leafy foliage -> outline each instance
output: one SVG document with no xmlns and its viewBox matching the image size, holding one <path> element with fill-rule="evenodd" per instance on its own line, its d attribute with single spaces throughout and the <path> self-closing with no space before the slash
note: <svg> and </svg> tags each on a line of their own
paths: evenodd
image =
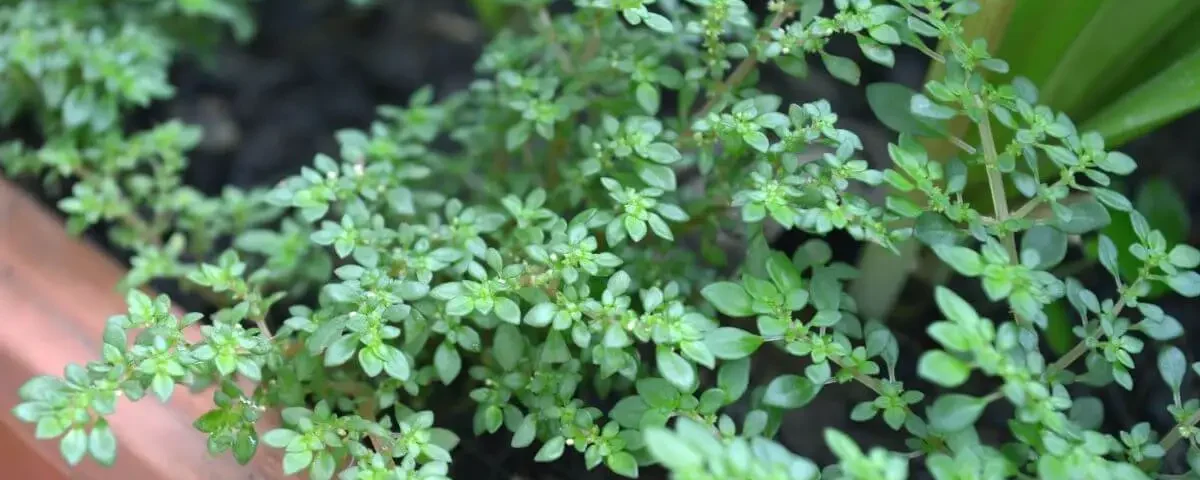
<svg viewBox="0 0 1200 480">
<path fill-rule="evenodd" d="M 104 422 L 119 395 L 166 401 L 178 387 L 216 386 L 215 407 L 194 424 L 210 436 L 209 448 L 247 462 L 261 445 L 284 450 L 281 470 L 317 478 L 446 478 L 458 438 L 417 406 L 448 384 L 469 386 L 476 434 L 509 432 L 512 445 L 545 462 L 580 453 L 588 466 L 635 479 L 641 468 L 658 463 L 679 479 L 903 479 L 915 457 L 937 478 L 1150 478 L 1162 469 L 1158 459 L 1184 440 L 1191 459 L 1200 459 L 1194 434 L 1200 402 L 1181 398 L 1187 358 L 1164 342 L 1183 333 L 1178 321 L 1145 299 L 1155 283 L 1188 297 L 1200 296 L 1200 250 L 1168 241 L 1110 184 L 1137 164 L 1042 104 L 1028 80 L 989 84 L 982 75 L 1008 69 L 980 40 L 959 37 L 959 24 L 979 7 L 972 0 L 833 0 L 774 1 L 766 18 L 756 18 L 741 0 L 577 0 L 571 12 L 550 16 L 545 0 L 508 4 L 531 15 L 533 34 L 499 33 L 477 65 L 480 78 L 465 91 L 440 96 L 422 89 L 404 106 L 381 106 L 369 129 L 340 131 L 338 158 L 323 155 L 276 187 L 207 197 L 180 184 L 179 175 L 199 132 L 176 122 L 129 134 L 119 128 L 120 111 L 171 94 L 162 69 L 174 51 L 165 26 L 177 15 L 197 14 L 226 22 L 241 6 L 223 2 L 157 2 L 165 16 L 110 17 L 141 1 L 51 7 L 26 1 L 0 7 L 0 71 L 7 112 L 34 112 L 49 140 L 42 147 L 10 143 L 3 158 L 6 171 L 79 181 L 61 206 L 75 230 L 112 221 L 114 241 L 136 252 L 127 281 L 129 311 L 108 320 L 101 359 L 26 383 L 14 413 L 45 439 L 58 438 L 67 461 L 114 462 L 116 441 Z M 986 296 L 978 306 L 943 286 L 935 294 L 941 316 L 927 325 L 939 347 L 914 359 L 918 375 L 948 390 L 929 396 L 896 379 L 900 351 L 895 336 L 878 319 L 862 318 L 842 286 L 860 272 L 832 259 L 829 244 L 815 239 L 791 254 L 754 246 L 732 271 L 715 238 L 746 231 L 759 240 L 768 222 L 820 236 L 838 230 L 887 247 L 915 235 L 962 277 L 978 279 Z M 889 67 L 899 46 L 919 47 L 947 69 L 920 92 L 875 89 L 867 94 L 901 135 L 888 149 L 894 167 L 878 171 L 859 158 L 863 145 L 823 100 L 797 105 L 755 88 L 756 70 L 770 65 L 802 77 L 811 60 L 851 85 L 860 81 L 859 65 L 826 49 L 834 37 L 854 38 L 868 60 Z M 854 406 L 851 417 L 906 432 L 911 452 L 866 451 L 836 429 L 823 434 L 838 463 L 822 469 L 771 441 L 786 411 L 805 407 L 829 384 L 853 382 L 872 390 L 876 399 Z M 1093 403 L 1072 396 L 1074 386 L 1130 385 L 1134 355 L 1148 347 L 1161 349 L 1157 366 L 1176 395 L 1170 412 L 1179 424 L 1161 437 L 1146 423 L 1113 437 L 1075 413 Z M 1103 299 L 1079 281 L 1050 273 L 1080 236 L 1097 239 L 1098 260 L 1112 275 L 1116 297 Z M 175 314 L 167 297 L 152 298 L 136 290 L 152 279 L 173 279 L 207 292 L 223 306 L 214 315 Z M 979 125 L 978 145 L 956 139 L 964 154 L 957 163 L 931 157 L 915 136 L 946 135 L 939 122 L 961 117 Z M 1040 350 L 1051 303 L 1066 298 L 1076 314 L 1074 347 L 1054 360 Z M 802 374 L 781 375 L 763 386 L 750 386 L 751 359 L 768 347 L 809 363 Z M 1010 403 L 1012 440 L 1001 446 L 985 444 L 973 427 L 991 404 Z M 1100 229 L 1111 222 L 1110 210 L 1129 217 L 1134 234 L 1126 258 Z M 968 175 L 986 175 L 994 205 L 969 205 L 960 195 Z M 284 427 L 261 433 L 254 426 L 266 408 L 282 412 Z M 973 377 L 988 377 L 996 390 L 982 395 L 954 390 Z M 857 193 L 864 186 L 890 189 L 886 205 L 875 205 Z M 583 401 L 588 391 L 615 398 L 610 412 Z M 985 318 L 981 305 L 1002 303 L 1012 318 Z M 1014 184 L 1027 202 L 1010 210 L 1004 184 Z M 1040 181 L 1039 160 L 1051 161 L 1059 175 Z M 923 47 L 928 38 L 948 43 L 944 56 Z M 992 128 L 1011 130 L 1012 142 L 996 145 Z M 181 330 L 198 323 L 203 339 L 188 341 Z M 274 329 L 267 319 L 287 305 L 287 319 Z M 298 302 L 308 288 L 320 291 L 313 305 Z M 735 419 L 734 403 L 750 407 Z M 1069 370 L 1083 358 L 1085 374 Z"/>
</svg>

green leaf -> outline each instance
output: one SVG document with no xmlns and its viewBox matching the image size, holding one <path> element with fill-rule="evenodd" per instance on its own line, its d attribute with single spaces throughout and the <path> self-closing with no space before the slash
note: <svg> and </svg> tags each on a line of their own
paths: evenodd
<svg viewBox="0 0 1200 480">
<path fill-rule="evenodd" d="M 931 212 L 926 212 L 917 217 L 914 229 L 914 235 L 923 243 L 929 246 L 945 244 L 955 244 L 960 238 L 964 237 L 963 233 L 955 226 L 948 221 L 943 215 Z"/>
<path fill-rule="evenodd" d="M 768 137 L 760 131 L 748 131 L 741 136 L 742 140 L 757 151 L 766 153 L 769 148 L 770 144 Z"/>
<path fill-rule="evenodd" d="M 943 432 L 950 433 L 962 430 L 974 424 L 988 404 L 983 399 L 961 394 L 947 394 L 939 397 L 930 407 L 927 414 L 932 427 Z"/>
<path fill-rule="evenodd" d="M 1200 74 L 1200 47 L 1189 54 L 1180 58 L 1167 68 L 1156 73 L 1154 77 L 1126 92 L 1083 123 L 1082 129 L 1099 132 L 1104 138 L 1108 147 L 1118 147 L 1129 141 L 1147 134 L 1168 123 L 1200 107 L 1200 89 L 1195 88 L 1195 80 Z"/>
<path fill-rule="evenodd" d="M 1043 84 L 1041 101 L 1076 118 L 1088 116 L 1096 108 L 1112 101 L 1113 95 L 1111 91 L 1130 71 L 1142 51 L 1160 40 L 1189 17 L 1200 5 L 1190 0 L 1166 0 L 1153 2 L 1132 2 L 1110 1 L 1103 2 L 1073 40 Z"/>
<path fill-rule="evenodd" d="M 447 342 L 442 342 L 437 349 L 434 356 L 434 365 L 439 377 L 443 384 L 448 385 L 457 377 L 462 368 L 462 360 L 457 349 Z"/>
<path fill-rule="evenodd" d="M 313 451 L 309 450 L 298 450 L 296 451 L 289 451 L 284 455 L 283 462 L 283 470 L 286 475 L 292 475 L 302 471 L 309 466 L 312 461 L 314 456 Z"/>
<path fill-rule="evenodd" d="M 912 97 L 918 93 L 899 83 L 874 83 L 866 87 L 866 95 L 868 104 L 875 115 L 884 125 L 898 133 L 914 135 L 924 137 L 941 137 L 945 132 L 944 126 L 931 120 L 913 115 L 910 106 Z"/>
<path fill-rule="evenodd" d="M 663 428 L 657 427 L 646 429 L 643 433 L 646 447 L 651 456 L 661 464 L 671 471 L 691 471 L 701 467 L 706 462 L 703 455 L 678 436 Z"/>
<path fill-rule="evenodd" d="M 1200 250 L 1185 244 L 1179 244 L 1172 248 L 1168 256 L 1169 261 L 1176 267 L 1186 269 L 1193 269 L 1200 265 Z"/>
<path fill-rule="evenodd" d="M 1168 179 L 1161 177 L 1155 177 L 1148 180 L 1139 188 L 1136 199 L 1137 210 L 1142 213 L 1153 228 L 1160 230 L 1168 244 L 1181 243 L 1186 241 L 1190 232 L 1191 220 L 1187 205 L 1183 198 Z"/>
<path fill-rule="evenodd" d="M 940 120 L 949 120 L 958 114 L 957 110 L 940 104 L 930 99 L 922 94 L 915 94 L 910 101 L 910 109 L 913 114 L 919 117 Z"/>
<path fill-rule="evenodd" d="M 537 431 L 537 421 L 536 414 L 531 413 L 525 416 L 514 433 L 511 442 L 511 446 L 515 448 L 524 448 L 531 444 L 535 440 Z"/>
<path fill-rule="evenodd" d="M 328 451 L 323 451 L 316 455 L 310 470 L 310 480 L 328 480 L 332 478 L 336 472 L 337 464 L 336 460 L 332 453 Z"/>
<path fill-rule="evenodd" d="M 931 350 L 924 353 L 920 358 L 918 365 L 918 374 L 925 379 L 945 387 L 956 387 L 962 385 L 970 375 L 971 369 L 970 365 L 955 357 L 941 350 Z"/>
<path fill-rule="evenodd" d="M 940 310 L 947 318 L 955 323 L 969 325 L 977 322 L 979 318 L 977 312 L 964 300 L 954 292 L 942 286 L 938 286 L 935 290 L 935 300 Z"/>
<path fill-rule="evenodd" d="M 262 442 L 274 448 L 281 449 L 286 447 L 299 435 L 297 432 L 284 428 L 277 428 L 269 431 L 263 435 Z"/>
<path fill-rule="evenodd" d="M 932 249 L 940 259 L 959 273 L 965 276 L 972 277 L 980 275 L 983 271 L 984 265 L 981 256 L 973 250 L 967 247 L 955 246 L 945 244 L 933 245 Z"/>
<path fill-rule="evenodd" d="M 725 362 L 719 367 L 717 383 L 718 387 L 726 393 L 727 404 L 741 398 L 747 389 L 749 384 L 749 373 L 750 361 L 747 357 L 743 359 Z"/>
<path fill-rule="evenodd" d="M 501 367 L 508 371 L 514 370 L 523 357 L 525 339 L 519 330 L 515 326 L 504 324 L 497 327 L 491 353 Z"/>
<path fill-rule="evenodd" d="M 859 85 L 861 77 L 861 71 L 858 65 L 851 59 L 821 52 L 820 56 L 826 69 L 833 77 L 852 85 Z"/>
<path fill-rule="evenodd" d="M 409 361 L 404 353 L 397 348 L 387 345 L 383 345 L 382 369 L 391 377 L 403 381 L 407 381 L 411 374 Z"/>
<path fill-rule="evenodd" d="M 753 314 L 750 297 L 740 284 L 726 281 L 709 284 L 701 290 L 701 295 L 720 312 L 731 317 L 746 317 Z"/>
<path fill-rule="evenodd" d="M 1173 346 L 1169 346 L 1160 351 L 1157 361 L 1159 372 L 1166 383 L 1176 395 L 1178 395 L 1188 366 L 1186 357 L 1179 348 Z"/>
<path fill-rule="evenodd" d="M 559 458 L 563 453 L 565 445 L 565 438 L 561 436 L 557 436 L 552 438 L 548 441 L 540 448 L 535 456 L 535 461 L 544 463 L 553 461 Z"/>
<path fill-rule="evenodd" d="M 660 347 L 657 352 L 656 356 L 657 366 L 661 376 L 682 390 L 690 390 L 696 380 L 696 372 L 692 365 L 685 359 L 677 353 L 667 348 Z"/>
<path fill-rule="evenodd" d="M 83 428 L 73 428 L 66 433 L 61 439 L 59 445 L 61 454 L 68 464 L 72 466 L 78 465 L 88 451 L 88 435 Z"/>
<path fill-rule="evenodd" d="M 639 83 L 635 91 L 635 98 L 641 108 L 648 114 L 653 115 L 657 114 L 660 106 L 660 99 L 659 90 L 653 84 L 647 83 Z"/>
<path fill-rule="evenodd" d="M 1055 217 L 1052 225 L 1067 234 L 1081 235 L 1104 227 L 1110 224 L 1112 220 L 1107 208 L 1094 199 L 1090 198 L 1087 200 L 1072 204 L 1068 207 L 1071 214 L 1069 221 L 1063 222 L 1059 217 Z"/>
<path fill-rule="evenodd" d="M 722 360 L 734 360 L 746 357 L 755 352 L 763 344 L 763 339 L 758 336 L 734 327 L 721 327 L 711 331 L 706 335 L 705 342 L 713 355 Z"/>
<path fill-rule="evenodd" d="M 168 374 L 155 374 L 151 381 L 151 389 L 158 398 L 161 401 L 165 403 L 170 399 L 174 390 L 175 384 L 174 380 Z"/>
<path fill-rule="evenodd" d="M 762 401 L 766 404 L 771 406 L 788 409 L 793 409 L 801 407 L 812 401 L 820 390 L 820 386 L 815 384 L 805 377 L 789 374 L 776 377 L 768 385 Z"/>
<path fill-rule="evenodd" d="M 674 33 L 675 29 L 671 21 L 662 15 L 655 13 L 648 13 L 643 19 L 646 25 L 655 30 L 661 33 Z"/>
<path fill-rule="evenodd" d="M 350 333 L 342 336 L 326 349 L 324 356 L 324 366 L 329 367 L 339 366 L 347 362 L 357 351 L 359 344 L 358 337 Z"/>
<path fill-rule="evenodd" d="M 1047 226 L 1038 225 L 1033 227 L 1024 233 L 1021 240 L 1021 256 L 1025 265 L 1038 270 L 1046 270 L 1059 264 L 1065 257 L 1068 244 L 1067 236 L 1057 229 Z M 1027 257 L 1031 259 L 1030 263 L 1024 261 Z"/>
<path fill-rule="evenodd" d="M 1099 248 L 1098 253 L 1100 262 L 1109 272 L 1115 276 L 1118 274 L 1118 251 L 1114 242 L 1107 235 L 1100 235 L 1098 239 L 1098 244 Z"/>
<path fill-rule="evenodd" d="M 638 478 L 638 465 L 636 459 L 628 452 L 621 451 L 609 455 L 606 459 L 606 464 L 613 472 L 628 478 Z"/>
<path fill-rule="evenodd" d="M 519 307 L 516 302 L 505 297 L 500 297 L 495 299 L 494 311 L 498 318 L 507 323 L 515 325 L 519 325 L 521 321 L 521 312 Z"/>
<path fill-rule="evenodd" d="M 1192 298 L 1200 296 L 1200 273 L 1193 271 L 1187 271 L 1170 276 L 1167 282 L 1170 287 L 1178 293 L 1186 297 Z"/>
<path fill-rule="evenodd" d="M 643 163 L 637 167 L 637 171 L 638 175 L 648 186 L 668 191 L 673 191 L 677 188 L 675 172 L 669 167 L 662 165 Z"/>
<path fill-rule="evenodd" d="M 117 452 L 117 443 L 114 435 L 106 420 L 101 419 L 96 422 L 88 436 L 88 449 L 92 456 L 99 463 L 106 466 L 110 466 L 114 463 Z"/>
</svg>

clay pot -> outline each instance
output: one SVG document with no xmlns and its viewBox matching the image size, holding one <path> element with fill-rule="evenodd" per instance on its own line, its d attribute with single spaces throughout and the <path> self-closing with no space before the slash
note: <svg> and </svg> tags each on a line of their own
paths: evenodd
<svg viewBox="0 0 1200 480">
<path fill-rule="evenodd" d="M 179 387 L 166 405 L 149 396 L 135 403 L 122 399 L 110 421 L 119 445 L 115 466 L 105 468 L 89 458 L 70 468 L 58 453 L 58 441 L 36 440 L 33 425 L 20 422 L 9 412 L 19 401 L 16 392 L 23 383 L 38 374 L 61 375 L 67 363 L 83 364 L 100 356 L 102 332 L 108 316 L 127 310 L 122 295 L 114 288 L 124 273 L 123 267 L 95 246 L 65 232 L 61 219 L 7 180 L 0 178 L 0 326 L 0 396 L 0 461 L 6 478 L 164 480 L 214 479 L 225 480 L 253 479 L 264 480 L 285 478 L 281 471 L 281 452 L 262 446 L 251 464 L 239 466 L 229 453 L 216 458 L 207 453 L 205 435 L 191 426 L 195 419 L 211 408 L 211 390 L 193 394 Z M 259 434 L 264 433 L 274 421 L 260 423 Z M 199 337 L 198 328 L 188 333 Z"/>
</svg>

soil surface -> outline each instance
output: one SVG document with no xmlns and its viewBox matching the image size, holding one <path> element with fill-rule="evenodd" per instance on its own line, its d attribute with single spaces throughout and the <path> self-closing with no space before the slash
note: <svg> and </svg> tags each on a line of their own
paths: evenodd
<svg viewBox="0 0 1200 480">
<path fill-rule="evenodd" d="M 192 157 L 186 181 L 211 194 L 227 186 L 245 187 L 271 184 L 309 164 L 316 152 L 335 153 L 334 131 L 365 126 L 373 119 L 377 104 L 401 104 L 418 88 L 429 83 L 442 92 L 464 88 L 473 78 L 473 65 L 487 36 L 464 1 L 391 0 L 369 11 L 348 8 L 343 0 L 262 0 L 258 3 L 260 32 L 249 45 L 225 44 L 211 59 L 180 59 L 171 72 L 178 96 L 147 111 L 145 121 L 174 117 L 203 126 L 207 135 Z M 437 412 L 440 425 L 456 429 L 463 439 L 453 463 L 453 478 L 510 480 L 593 479 L 614 477 L 602 468 L 588 472 L 579 455 L 569 451 L 557 464 L 532 463 L 533 449 L 511 450 L 508 435 L 472 436 L 470 410 L 456 414 Z M 849 433 L 862 444 L 904 449 L 902 437 L 877 421 L 862 424 L 849 421 L 850 408 L 872 396 L 857 384 L 826 388 L 811 405 L 788 416 L 779 439 L 789 448 L 822 464 L 833 461 L 821 439 L 821 430 L 833 426 Z M 1191 206 L 1200 198 L 1200 137 L 1200 115 L 1191 115 L 1122 149 L 1140 162 L 1130 184 L 1134 190 L 1148 178 L 1166 178 Z M 768 83 L 788 102 L 800 103 L 821 98 L 830 99 L 843 127 L 859 133 L 866 147 L 866 159 L 877 167 L 887 165 L 886 144 L 894 138 L 872 115 L 861 89 L 837 82 L 815 65 L 809 78 L 800 80 L 767 75 Z M 1143 418 L 1163 432 L 1172 422 L 1164 409 L 1171 396 L 1153 366 L 1156 350 L 1149 347 L 1139 360 L 1133 393 L 1114 387 L 1099 393 L 1109 420 L 1106 427 L 1127 429 Z M 891 80 L 919 89 L 926 65 L 919 53 L 898 52 L 896 69 L 865 67 L 863 84 Z M 932 286 L 913 280 L 903 298 L 921 299 L 899 307 L 906 318 L 927 320 L 939 316 L 931 304 Z M 903 358 L 912 359 L 931 344 L 920 328 L 897 331 Z M 803 368 L 781 357 L 764 359 L 753 371 L 766 380 L 782 373 L 797 373 Z M 1194 324 L 1194 303 L 1168 296 L 1157 302 L 1186 325 Z M 1004 438 L 1006 411 L 987 414 L 980 433 L 992 439 Z M 859 250 L 847 236 L 830 238 L 839 260 L 853 262 Z M 930 393 L 937 390 L 916 378 L 911 361 L 896 374 L 909 385 Z M 852 42 L 834 42 L 834 53 L 863 59 Z M 794 248 L 805 240 L 801 235 L 779 238 L 777 248 Z M 1193 357 L 1199 329 L 1179 341 Z M 1084 280 L 1102 282 L 1098 268 L 1079 274 Z M 1200 244 L 1196 228 L 1188 229 L 1192 244 Z M 28 186 L 49 202 L 54 194 Z M 642 478 L 660 478 L 661 472 L 645 470 Z M 92 231 L 91 237 L 104 245 L 103 237 Z M 171 285 L 160 285 L 162 291 L 174 292 Z M 204 311 L 204 304 L 184 305 Z"/>
</svg>

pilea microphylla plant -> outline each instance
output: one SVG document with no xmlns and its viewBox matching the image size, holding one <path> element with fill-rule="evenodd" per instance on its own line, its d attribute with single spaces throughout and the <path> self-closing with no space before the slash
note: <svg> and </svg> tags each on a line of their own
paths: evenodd
<svg viewBox="0 0 1200 480">
<path fill-rule="evenodd" d="M 115 462 L 116 441 L 106 422 L 118 396 L 164 402 L 179 388 L 215 387 L 215 408 L 196 420 L 213 453 L 229 452 L 245 463 L 261 448 L 282 449 L 282 471 L 320 479 L 446 479 L 458 439 L 423 405 L 438 390 L 466 384 L 475 407 L 475 434 L 503 433 L 540 462 L 581 454 L 588 466 L 632 478 L 656 464 L 678 479 L 902 479 L 923 470 L 940 479 L 1126 479 L 1195 475 L 1166 469 L 1165 455 L 1186 448 L 1189 466 L 1200 467 L 1195 434 L 1200 400 L 1182 398 L 1183 379 L 1200 368 L 1167 342 L 1183 333 L 1180 322 L 1141 298 L 1158 282 L 1189 298 L 1200 295 L 1200 250 L 1168 243 L 1138 212 L 1130 212 L 1139 241 L 1129 251 L 1140 262 L 1134 279 L 1119 275 L 1115 243 L 1100 236 L 1099 258 L 1112 277 L 1105 299 L 1079 281 L 1050 274 L 1079 236 L 1095 235 L 1113 210 L 1131 211 L 1131 201 L 1107 185 L 1136 168 L 1134 160 L 1042 105 L 1029 81 L 991 84 L 984 77 L 1007 69 L 982 40 L 961 37 L 960 21 L 980 8 L 971 0 L 777 0 L 759 17 L 741 0 L 575 0 L 566 13 L 551 14 L 546 0 L 507 3 L 529 14 L 524 29 L 500 32 L 477 63 L 479 79 L 465 90 L 441 96 L 422 89 L 405 106 L 383 106 L 370 128 L 339 132 L 340 150 L 273 187 L 206 197 L 179 179 L 197 130 L 174 121 L 134 134 L 116 128 L 120 112 L 172 94 L 164 72 L 176 46 L 166 27 L 180 20 L 244 24 L 237 2 L 161 2 L 161 9 L 108 18 L 132 2 L 6 2 L 0 9 L 0 69 L 6 112 L 33 112 L 48 140 L 42 145 L 9 144 L 2 159 L 6 173 L 75 181 L 61 207 L 75 230 L 110 223 L 112 242 L 136 253 L 126 282 L 129 312 L 109 318 L 100 360 L 26 383 L 14 415 L 37 426 L 37 437 L 58 440 L 67 461 Z M 942 121 L 965 116 L 978 129 L 978 143 L 952 138 L 959 151 L 953 159 L 931 158 L 919 138 L 904 133 L 888 147 L 893 166 L 878 171 L 859 158 L 863 145 L 823 100 L 794 105 L 755 87 L 761 69 L 776 68 L 797 77 L 816 65 L 851 85 L 860 82 L 860 66 L 826 48 L 837 37 L 853 38 L 868 61 L 892 67 L 896 47 L 917 47 L 947 72 L 888 115 L 938 137 Z M 767 226 L 823 236 L 837 229 L 887 248 L 914 235 L 960 276 L 978 279 L 983 295 L 977 304 L 943 286 L 935 290 L 941 316 L 926 325 L 939 348 L 902 360 L 896 338 L 880 319 L 862 318 L 842 286 L 860 272 L 831 258 L 831 246 L 817 238 L 790 254 L 766 246 Z M 838 462 L 822 467 L 775 442 L 783 416 L 837 383 L 859 383 L 877 397 L 852 409 L 854 421 L 881 422 L 909 438 L 906 452 L 864 446 L 833 428 L 821 433 Z M 1112 382 L 1131 389 L 1135 353 L 1158 350 L 1156 369 L 1175 394 L 1169 411 L 1178 425 L 1157 433 L 1147 421 L 1115 434 L 1098 432 L 1096 404 L 1071 399 Z M 1076 311 L 1076 346 L 1057 359 L 1042 354 L 1046 305 L 1065 296 Z M 149 280 L 178 280 L 223 305 L 215 314 L 176 314 L 168 298 L 141 293 Z M 751 386 L 752 358 L 778 348 L 806 368 Z M 982 440 L 974 425 L 992 404 L 1007 404 L 1009 436 L 996 445 Z M 969 205 L 960 193 L 969 175 L 986 176 L 992 204 Z M 944 390 L 925 394 L 896 380 L 900 362 L 914 362 L 919 376 Z M 268 408 L 282 412 L 283 427 L 259 432 L 255 424 Z M 718 239 L 748 238 L 742 257 L 728 256 Z M 866 200 L 864 186 L 890 191 L 882 205 Z M 613 399 L 611 410 L 585 402 L 585 391 Z M 988 391 L 958 389 L 972 376 L 987 379 Z M 190 342 L 181 329 L 200 323 L 204 339 Z M 997 319 L 978 313 L 991 301 L 1005 306 Z M 1009 144 L 995 143 L 999 129 L 1013 132 Z M 313 302 L 301 302 L 305 290 L 320 291 Z"/>
</svg>

